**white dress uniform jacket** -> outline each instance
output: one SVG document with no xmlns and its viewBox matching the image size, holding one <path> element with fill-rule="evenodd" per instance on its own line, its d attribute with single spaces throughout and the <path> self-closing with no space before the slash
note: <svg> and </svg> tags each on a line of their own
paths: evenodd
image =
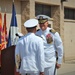
<svg viewBox="0 0 75 75">
<path fill-rule="evenodd" d="M 16 67 L 18 65 L 19 66 L 20 65 L 20 69 L 18 66 L 17 71 L 20 72 L 22 74 L 26 73 L 37 72 L 44 72 L 44 50 L 42 38 L 41 38 L 37 36 L 33 33 L 29 33 L 24 36 L 25 37 L 20 38 L 16 45 L 15 53 L 15 57 Z M 21 65 L 19 63 L 19 58 L 21 62 Z M 17 57 L 18 55 L 19 57 L 20 58 Z"/>
<path fill-rule="evenodd" d="M 49 28 L 49 27 L 44 31 L 43 32 L 40 28 L 40 30 L 36 32 L 36 35 L 41 36 L 43 39 L 44 43 L 45 57 L 45 69 L 47 67 L 51 67 L 56 61 L 56 50 L 58 53 L 58 63 L 61 64 L 62 62 L 63 52 L 63 48 L 62 41 L 58 33 L 59 32 L 53 33 L 49 31 L 53 28 Z M 47 38 L 50 37 L 50 43 L 47 42 Z M 48 41 L 49 41 L 49 40 L 48 39 Z"/>
</svg>

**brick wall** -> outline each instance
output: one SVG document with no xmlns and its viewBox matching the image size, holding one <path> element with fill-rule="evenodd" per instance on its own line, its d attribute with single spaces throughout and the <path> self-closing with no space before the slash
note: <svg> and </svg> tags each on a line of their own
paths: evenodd
<svg viewBox="0 0 75 75">
<path fill-rule="evenodd" d="M 22 14 L 21 19 L 21 24 L 22 22 L 21 29 L 22 33 L 25 34 L 27 33 L 26 28 L 24 26 L 24 22 L 30 18 L 30 5 L 29 1 L 22 1 L 21 4 L 21 16 Z"/>
<path fill-rule="evenodd" d="M 53 19 L 53 27 L 56 31 L 60 33 L 60 7 L 58 6 L 52 6 L 51 9 L 52 13 L 51 11 L 51 16 Z"/>
</svg>

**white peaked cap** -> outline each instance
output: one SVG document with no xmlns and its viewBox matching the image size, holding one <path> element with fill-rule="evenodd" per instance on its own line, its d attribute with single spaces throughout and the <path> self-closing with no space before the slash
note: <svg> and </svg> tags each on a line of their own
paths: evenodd
<svg viewBox="0 0 75 75">
<path fill-rule="evenodd" d="M 24 25 L 26 28 L 30 28 L 34 27 L 38 25 L 38 20 L 34 19 L 31 19 L 27 20 L 24 24 Z"/>
<path fill-rule="evenodd" d="M 39 17 L 43 17 L 43 19 L 48 18 L 46 19 L 50 20 L 50 17 L 46 15 L 37 15 L 36 18 L 39 19 L 41 18 Z"/>
</svg>

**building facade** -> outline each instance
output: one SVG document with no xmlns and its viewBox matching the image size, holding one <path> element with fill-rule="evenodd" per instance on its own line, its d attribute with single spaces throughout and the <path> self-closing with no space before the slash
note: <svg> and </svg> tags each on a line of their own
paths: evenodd
<svg viewBox="0 0 75 75">
<path fill-rule="evenodd" d="M 60 33 L 60 35 L 63 41 L 64 49 L 64 56 L 63 60 L 70 60 L 75 59 L 75 45 L 74 47 L 75 43 L 75 33 L 74 35 L 75 31 L 75 0 L 14 0 L 15 7 L 16 11 L 17 21 L 19 29 L 19 31 L 23 33 L 24 34 L 28 33 L 27 32 L 23 24 L 24 24 L 24 22 L 30 18 L 36 18 L 36 16 L 40 14 L 44 14 L 50 16 L 51 18 L 51 20 L 49 22 L 52 28 L 53 28 Z M 7 22 L 6 20 L 8 29 L 9 32 L 10 21 L 11 23 L 12 8 L 12 4 L 13 0 L 0 0 L 0 5 L 2 16 L 2 18 L 5 12 L 5 8 L 6 10 L 7 18 Z"/>
</svg>

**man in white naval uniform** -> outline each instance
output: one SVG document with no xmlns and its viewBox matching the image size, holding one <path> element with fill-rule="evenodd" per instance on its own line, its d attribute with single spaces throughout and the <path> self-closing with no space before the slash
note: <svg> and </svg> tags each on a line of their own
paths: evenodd
<svg viewBox="0 0 75 75">
<path fill-rule="evenodd" d="M 41 29 L 35 33 L 37 34 L 37 35 L 43 38 L 44 43 L 45 57 L 45 75 L 55 75 L 56 73 L 56 67 L 57 69 L 60 68 L 62 62 L 63 52 L 63 48 L 62 41 L 57 31 L 56 33 L 55 30 L 51 28 L 48 27 L 48 20 L 51 18 L 45 15 L 38 15 L 37 18 L 39 22 L 39 25 Z M 58 55 L 58 60 L 56 64 L 56 51 Z"/>
<path fill-rule="evenodd" d="M 19 39 L 16 45 L 15 54 L 16 69 L 16 71 L 20 73 L 22 75 L 27 75 L 25 74 L 34 75 L 44 75 L 44 61 L 45 63 L 44 58 L 44 49 L 43 42 L 42 38 L 36 35 L 35 36 L 36 28 L 37 24 L 38 26 L 38 20 L 34 19 L 31 19 L 27 20 L 24 24 L 24 25 L 26 28 L 28 32 L 27 34 Z"/>
</svg>

